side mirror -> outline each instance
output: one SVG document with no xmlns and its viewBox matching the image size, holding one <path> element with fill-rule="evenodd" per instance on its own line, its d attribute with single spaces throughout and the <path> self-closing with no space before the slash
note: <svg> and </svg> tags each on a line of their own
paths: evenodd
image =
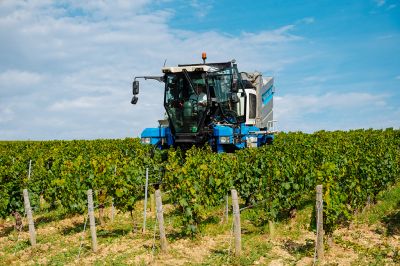
<svg viewBox="0 0 400 266">
<path fill-rule="evenodd" d="M 131 99 L 131 104 L 135 105 L 137 103 L 138 99 L 138 97 L 137 96 L 133 96 L 132 101 Z"/>
<path fill-rule="evenodd" d="M 139 81 L 135 80 L 136 81 L 133 81 L 132 87 L 132 91 L 133 95 L 135 95 L 139 94 Z"/>
</svg>

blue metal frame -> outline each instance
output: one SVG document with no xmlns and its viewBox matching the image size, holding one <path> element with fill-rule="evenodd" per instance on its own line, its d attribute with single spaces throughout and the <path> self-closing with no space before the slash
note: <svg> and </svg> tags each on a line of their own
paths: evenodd
<svg viewBox="0 0 400 266">
<path fill-rule="evenodd" d="M 248 126 L 243 123 L 239 128 L 233 128 L 230 126 L 218 125 L 214 126 L 213 131 L 214 141 L 216 148 L 217 152 L 225 152 L 229 145 L 232 151 L 232 146 L 233 144 L 235 149 L 242 149 L 246 147 L 246 137 L 257 137 L 257 147 L 265 145 L 272 142 L 274 138 L 274 134 L 253 134 L 249 132 L 256 132 L 261 130 L 257 127 L 253 126 Z M 234 143 L 235 136 L 241 136 L 242 142 Z M 221 137 L 230 137 L 228 142 L 221 143 Z"/>
<path fill-rule="evenodd" d="M 161 150 L 162 146 L 162 139 L 164 139 L 164 145 L 165 143 L 168 147 L 169 146 L 173 145 L 174 141 L 169 127 L 159 127 L 155 128 L 146 128 L 142 131 L 141 136 L 141 138 L 150 138 L 150 142 L 149 144 L 153 145 L 157 145 Z"/>
<path fill-rule="evenodd" d="M 238 149 L 242 149 L 246 147 L 246 137 L 257 137 L 257 147 L 265 145 L 272 142 L 274 138 L 274 134 L 255 134 L 249 132 L 256 132 L 261 130 L 258 127 L 241 124 L 239 128 L 234 128 L 230 126 L 220 125 L 215 125 L 213 128 L 213 138 L 209 142 L 210 145 L 215 145 L 217 152 L 224 152 L 228 150 Z M 162 140 L 164 138 L 164 145 L 168 146 L 172 146 L 174 143 L 174 139 L 172 135 L 170 127 L 160 127 L 156 128 L 145 128 L 141 134 L 141 138 L 150 138 L 150 145 L 157 145 L 158 149 L 163 149 Z M 241 136 L 242 142 L 234 143 L 235 136 Z M 221 142 L 221 137 L 225 137 L 230 138 L 225 142 Z"/>
</svg>

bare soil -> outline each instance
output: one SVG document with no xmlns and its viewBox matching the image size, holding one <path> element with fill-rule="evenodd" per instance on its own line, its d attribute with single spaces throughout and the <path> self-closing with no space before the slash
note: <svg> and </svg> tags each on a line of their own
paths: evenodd
<svg viewBox="0 0 400 266">
<path fill-rule="evenodd" d="M 114 223 L 106 219 L 106 225 L 102 227 L 98 226 L 98 249 L 96 253 L 91 252 L 89 229 L 82 233 L 85 220 L 84 216 L 78 215 L 59 220 L 46 223 L 40 223 L 36 230 L 38 243 L 34 248 L 29 245 L 29 236 L 25 219 L 23 231 L 19 233 L 14 230 L 12 218 L 0 221 L 0 265 L 89 265 L 93 264 L 152 265 L 225 265 L 237 264 L 262 265 L 314 265 L 314 246 L 315 234 L 305 226 L 296 229 L 295 219 L 287 223 L 277 224 L 277 231 L 285 231 L 284 236 L 278 235 L 272 238 L 266 232 L 249 233 L 247 243 L 243 248 L 249 254 L 262 244 L 266 244 L 271 248 L 266 248 L 262 254 L 256 253 L 256 258 L 249 263 L 233 258 L 233 244 L 230 226 L 225 225 L 225 229 L 218 231 L 219 223 L 213 224 L 213 233 L 208 236 L 206 231 L 194 238 L 187 236 L 171 236 L 179 231 L 171 223 L 166 225 L 169 243 L 167 252 L 161 252 L 159 248 L 158 235 L 154 235 L 153 227 L 154 223 L 154 213 L 150 213 L 148 219 L 152 224 L 144 235 L 139 231 L 134 232 L 130 229 L 132 222 L 128 214 L 117 214 Z M 331 237 L 331 241 L 327 241 L 324 260 L 322 265 L 400 265 L 400 236 L 398 230 L 391 230 L 383 223 L 369 225 L 352 223 L 349 227 L 336 230 Z M 291 230 L 296 230 L 296 236 L 290 236 Z"/>
</svg>

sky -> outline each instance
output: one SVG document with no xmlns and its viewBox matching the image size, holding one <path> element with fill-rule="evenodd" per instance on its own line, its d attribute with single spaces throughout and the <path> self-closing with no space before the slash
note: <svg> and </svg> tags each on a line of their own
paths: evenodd
<svg viewBox="0 0 400 266">
<path fill-rule="evenodd" d="M 282 131 L 346 130 L 364 128 L 400 127 L 400 0 L 328 1 L 272 1 L 181 0 L 89 1 L 34 1 L 0 0 L 0 140 L 29 140 L 120 138 L 139 136 L 144 127 L 157 127 L 158 120 L 164 118 L 163 99 L 163 84 L 153 80 L 141 81 L 138 105 L 129 104 L 132 97 L 131 83 L 135 76 L 160 75 L 164 62 L 168 66 L 201 62 L 201 52 L 207 52 L 208 62 L 222 62 L 236 59 L 240 71 L 259 71 L 265 76 L 273 76 L 275 81 L 274 118 L 278 121 L 275 128 Z"/>
</svg>

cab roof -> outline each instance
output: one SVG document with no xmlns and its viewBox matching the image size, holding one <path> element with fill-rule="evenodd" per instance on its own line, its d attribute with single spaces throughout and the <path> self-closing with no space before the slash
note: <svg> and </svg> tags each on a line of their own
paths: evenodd
<svg viewBox="0 0 400 266">
<path fill-rule="evenodd" d="M 191 72 L 200 71 L 198 72 L 217 71 L 226 68 L 232 67 L 232 62 L 224 62 L 222 63 L 213 63 L 199 64 L 195 64 L 179 65 L 176 67 L 163 67 L 162 70 L 163 73 L 178 73 L 183 71 L 184 70 Z"/>
</svg>

